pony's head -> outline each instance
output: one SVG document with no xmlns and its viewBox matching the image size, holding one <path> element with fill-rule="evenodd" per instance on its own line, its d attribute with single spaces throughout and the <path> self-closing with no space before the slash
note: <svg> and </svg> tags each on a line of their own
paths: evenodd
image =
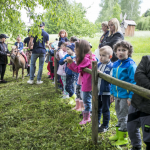
<svg viewBox="0 0 150 150">
<path fill-rule="evenodd" d="M 11 49 L 12 47 L 11 52 L 11 59 L 13 59 L 14 60 L 18 54 L 18 50 L 17 46 L 12 46 Z"/>
</svg>

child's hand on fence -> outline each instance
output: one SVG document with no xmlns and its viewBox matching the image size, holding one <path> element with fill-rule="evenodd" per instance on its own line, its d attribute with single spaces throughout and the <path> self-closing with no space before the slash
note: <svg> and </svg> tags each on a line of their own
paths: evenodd
<svg viewBox="0 0 150 150">
<path fill-rule="evenodd" d="M 129 106 L 131 105 L 131 101 L 127 100 L 128 107 Z"/>
<path fill-rule="evenodd" d="M 114 102 L 114 96 L 112 94 L 110 97 L 110 103 Z"/>
<path fill-rule="evenodd" d="M 71 57 L 67 57 L 66 60 L 67 58 L 67 63 L 71 64 L 73 61 Z"/>
</svg>

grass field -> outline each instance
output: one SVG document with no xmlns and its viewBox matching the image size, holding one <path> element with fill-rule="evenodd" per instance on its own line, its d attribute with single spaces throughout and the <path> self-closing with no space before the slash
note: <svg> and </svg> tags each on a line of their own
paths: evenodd
<svg viewBox="0 0 150 150">
<path fill-rule="evenodd" d="M 114 108 L 114 103 L 112 104 L 110 109 L 111 113 L 110 127 L 108 133 L 99 134 L 98 141 L 98 145 L 94 146 L 91 140 L 92 128 L 91 123 L 84 126 L 80 126 L 79 122 L 83 119 L 79 117 L 80 112 L 77 112 L 70 109 L 75 106 L 67 104 L 70 101 L 61 99 L 61 94 L 55 93 L 54 85 L 52 83 L 47 77 L 47 65 L 45 62 L 42 79 L 45 83 L 41 85 L 28 85 L 26 81 L 30 78 L 21 79 L 21 70 L 19 73 L 19 78 L 18 82 L 12 77 L 12 73 L 8 65 L 6 70 L 5 79 L 9 82 L 6 84 L 0 84 L 0 150 L 94 150 L 98 149 L 103 150 L 112 150 L 117 149 L 110 146 L 108 139 L 111 135 L 115 133 L 115 125 L 117 121 L 116 114 Z M 140 61 L 142 56 L 148 54 L 150 55 L 150 46 L 145 45 L 142 41 L 146 40 L 147 44 L 149 37 L 140 37 L 142 40 L 136 41 L 137 36 L 133 38 L 126 38 L 132 42 L 130 43 L 140 44 L 137 48 L 142 50 L 144 46 L 149 49 L 146 51 L 142 51 L 134 53 L 133 56 L 134 61 L 138 64 Z M 97 46 L 96 43 L 98 43 L 99 38 L 95 38 L 93 39 L 89 39 L 93 45 Z M 130 145 L 122 147 L 122 150 L 127 150 L 132 146 Z M 37 71 L 38 69 L 38 60 L 37 62 Z M 36 76 L 35 79 L 36 82 Z"/>
</svg>

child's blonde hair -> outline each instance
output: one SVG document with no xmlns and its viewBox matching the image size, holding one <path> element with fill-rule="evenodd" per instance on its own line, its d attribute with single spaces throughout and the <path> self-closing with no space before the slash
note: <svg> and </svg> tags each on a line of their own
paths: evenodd
<svg viewBox="0 0 150 150">
<path fill-rule="evenodd" d="M 109 56 L 111 56 L 113 55 L 113 51 L 111 47 L 109 46 L 105 46 L 101 48 L 100 47 L 99 52 L 105 51 Z"/>
<path fill-rule="evenodd" d="M 59 35 L 58 33 L 59 37 L 61 37 L 61 33 L 65 32 L 63 33 L 65 33 L 65 37 L 69 36 L 68 35 L 67 33 L 64 29 L 60 30 Z"/>
<path fill-rule="evenodd" d="M 108 23 L 108 27 L 111 22 L 115 27 L 115 33 L 119 31 L 120 33 L 121 31 L 120 24 L 117 18 L 112 18 Z M 109 36 L 112 34 L 110 30 L 109 32 L 109 33 L 108 37 Z"/>
</svg>

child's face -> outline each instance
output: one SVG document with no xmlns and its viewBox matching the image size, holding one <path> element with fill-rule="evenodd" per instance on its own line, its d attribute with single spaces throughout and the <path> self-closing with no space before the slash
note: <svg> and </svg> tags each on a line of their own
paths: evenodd
<svg viewBox="0 0 150 150">
<path fill-rule="evenodd" d="M 116 54 L 119 60 L 124 60 L 128 58 L 129 54 L 128 49 L 121 46 L 117 48 L 117 50 Z"/>
<path fill-rule="evenodd" d="M 67 51 L 66 48 L 66 47 L 63 43 L 60 48 L 65 52 Z"/>
<path fill-rule="evenodd" d="M 61 34 L 61 38 L 65 37 L 65 32 L 62 32 Z"/>
<path fill-rule="evenodd" d="M 21 42 L 21 38 L 17 38 L 17 42 L 20 43 Z"/>
<path fill-rule="evenodd" d="M 69 48 L 67 46 L 66 50 L 67 48 L 67 53 L 70 55 L 74 54 L 73 53 L 73 51 Z"/>
<path fill-rule="evenodd" d="M 100 54 L 100 62 L 104 64 L 106 64 L 110 61 L 110 57 L 108 53 L 104 50 L 99 52 Z"/>
</svg>

